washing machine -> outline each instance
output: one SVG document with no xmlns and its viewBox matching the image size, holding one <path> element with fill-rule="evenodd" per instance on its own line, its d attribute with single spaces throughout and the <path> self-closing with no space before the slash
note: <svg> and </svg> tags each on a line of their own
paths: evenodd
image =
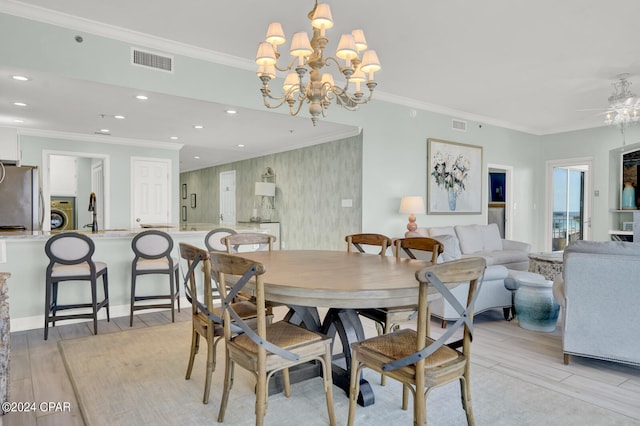
<svg viewBox="0 0 640 426">
<path fill-rule="evenodd" d="M 63 231 L 64 230 L 72 230 L 77 229 L 75 211 L 75 197 L 51 197 L 51 230 Z"/>
</svg>

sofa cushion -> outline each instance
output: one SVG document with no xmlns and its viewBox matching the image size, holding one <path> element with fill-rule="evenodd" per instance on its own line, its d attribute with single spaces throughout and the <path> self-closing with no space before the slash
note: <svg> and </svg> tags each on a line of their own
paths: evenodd
<svg viewBox="0 0 640 426">
<path fill-rule="evenodd" d="M 494 223 L 482 227 L 482 233 L 483 251 L 498 251 L 503 250 L 502 238 L 501 238 L 498 226 Z"/>
<path fill-rule="evenodd" d="M 438 263 L 446 262 L 459 259 L 461 258 L 461 254 L 458 240 L 455 236 L 451 235 L 437 235 L 435 236 L 429 237 L 442 243 L 444 251 L 439 255 L 438 259 Z"/>
<path fill-rule="evenodd" d="M 429 237 L 433 238 L 434 236 L 447 235 L 451 235 L 457 238 L 457 235 L 454 229 L 454 227 L 450 226 L 447 226 L 443 227 L 433 227 L 427 228 L 428 234 Z"/>
<path fill-rule="evenodd" d="M 528 256 L 526 252 L 518 251 L 506 250 L 501 251 L 489 252 L 478 252 L 471 255 L 466 255 L 463 257 L 476 256 L 480 256 L 485 258 L 487 266 L 492 265 L 507 265 L 520 262 L 528 262 Z"/>
<path fill-rule="evenodd" d="M 460 243 L 461 252 L 464 254 L 471 254 L 483 251 L 483 233 L 480 225 L 456 225 L 454 228 Z"/>
</svg>

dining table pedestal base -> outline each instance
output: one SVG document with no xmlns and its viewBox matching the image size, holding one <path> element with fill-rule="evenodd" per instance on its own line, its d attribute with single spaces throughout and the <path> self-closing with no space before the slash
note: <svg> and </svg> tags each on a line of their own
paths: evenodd
<svg viewBox="0 0 640 426">
<path fill-rule="evenodd" d="M 365 336 L 360 318 L 355 309 L 348 309 L 330 308 L 322 322 L 320 319 L 317 309 L 313 307 L 290 305 L 285 320 L 296 325 L 301 325 L 310 330 L 320 332 L 332 338 L 332 343 L 338 337 L 342 345 L 342 353 L 333 355 L 332 374 L 333 384 L 344 390 L 348 397 L 350 392 L 351 356 L 350 344 L 354 342 L 364 340 Z M 320 363 L 314 362 L 301 365 L 296 368 L 290 369 L 290 382 L 295 383 L 312 377 L 316 377 L 322 374 Z M 360 382 L 360 392 L 358 396 L 358 404 L 364 407 L 375 403 L 375 397 L 372 387 L 361 375 Z M 281 374 L 277 374 L 270 382 L 269 393 L 277 393 L 282 391 L 283 387 Z"/>
</svg>

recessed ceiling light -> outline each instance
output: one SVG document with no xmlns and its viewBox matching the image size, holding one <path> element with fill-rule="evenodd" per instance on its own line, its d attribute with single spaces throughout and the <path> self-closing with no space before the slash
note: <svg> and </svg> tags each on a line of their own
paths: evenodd
<svg viewBox="0 0 640 426">
<path fill-rule="evenodd" d="M 170 139 L 173 140 L 177 140 L 180 138 L 176 136 L 171 136 Z"/>
<path fill-rule="evenodd" d="M 148 100 L 148 97 L 145 95 L 138 95 L 137 94 L 136 99 L 141 100 Z"/>
<path fill-rule="evenodd" d="M 16 75 L 12 76 L 13 79 L 19 81 L 29 81 L 30 79 L 28 77 L 19 75 Z"/>
<path fill-rule="evenodd" d="M 24 120 L 16 119 L 14 119 L 13 122 L 16 123 L 24 123 Z"/>
<path fill-rule="evenodd" d="M 122 115 L 114 115 L 114 118 L 117 119 L 125 119 L 126 117 Z"/>
<path fill-rule="evenodd" d="M 21 107 L 26 107 L 27 105 L 26 103 L 22 102 L 14 102 L 13 105 Z"/>
<path fill-rule="evenodd" d="M 109 133 L 109 129 L 100 129 L 99 131 L 102 133 Z"/>
<path fill-rule="evenodd" d="M 194 125 L 193 127 L 196 129 L 202 129 L 205 127 L 202 125 Z"/>
<path fill-rule="evenodd" d="M 200 159 L 200 156 L 194 156 L 194 159 Z"/>
<path fill-rule="evenodd" d="M 238 144 L 237 147 L 241 147 L 241 148 L 246 146 L 243 144 Z"/>
<path fill-rule="evenodd" d="M 229 109 L 225 111 L 227 114 L 232 115 L 237 114 L 237 110 Z"/>
</svg>

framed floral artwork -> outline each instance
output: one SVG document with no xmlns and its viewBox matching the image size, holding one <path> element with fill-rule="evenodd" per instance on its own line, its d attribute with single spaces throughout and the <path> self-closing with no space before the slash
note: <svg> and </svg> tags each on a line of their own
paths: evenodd
<svg viewBox="0 0 640 426">
<path fill-rule="evenodd" d="M 481 214 L 482 208 L 482 147 L 429 138 L 427 142 L 428 146 L 427 153 L 427 182 L 428 214 Z"/>
</svg>

